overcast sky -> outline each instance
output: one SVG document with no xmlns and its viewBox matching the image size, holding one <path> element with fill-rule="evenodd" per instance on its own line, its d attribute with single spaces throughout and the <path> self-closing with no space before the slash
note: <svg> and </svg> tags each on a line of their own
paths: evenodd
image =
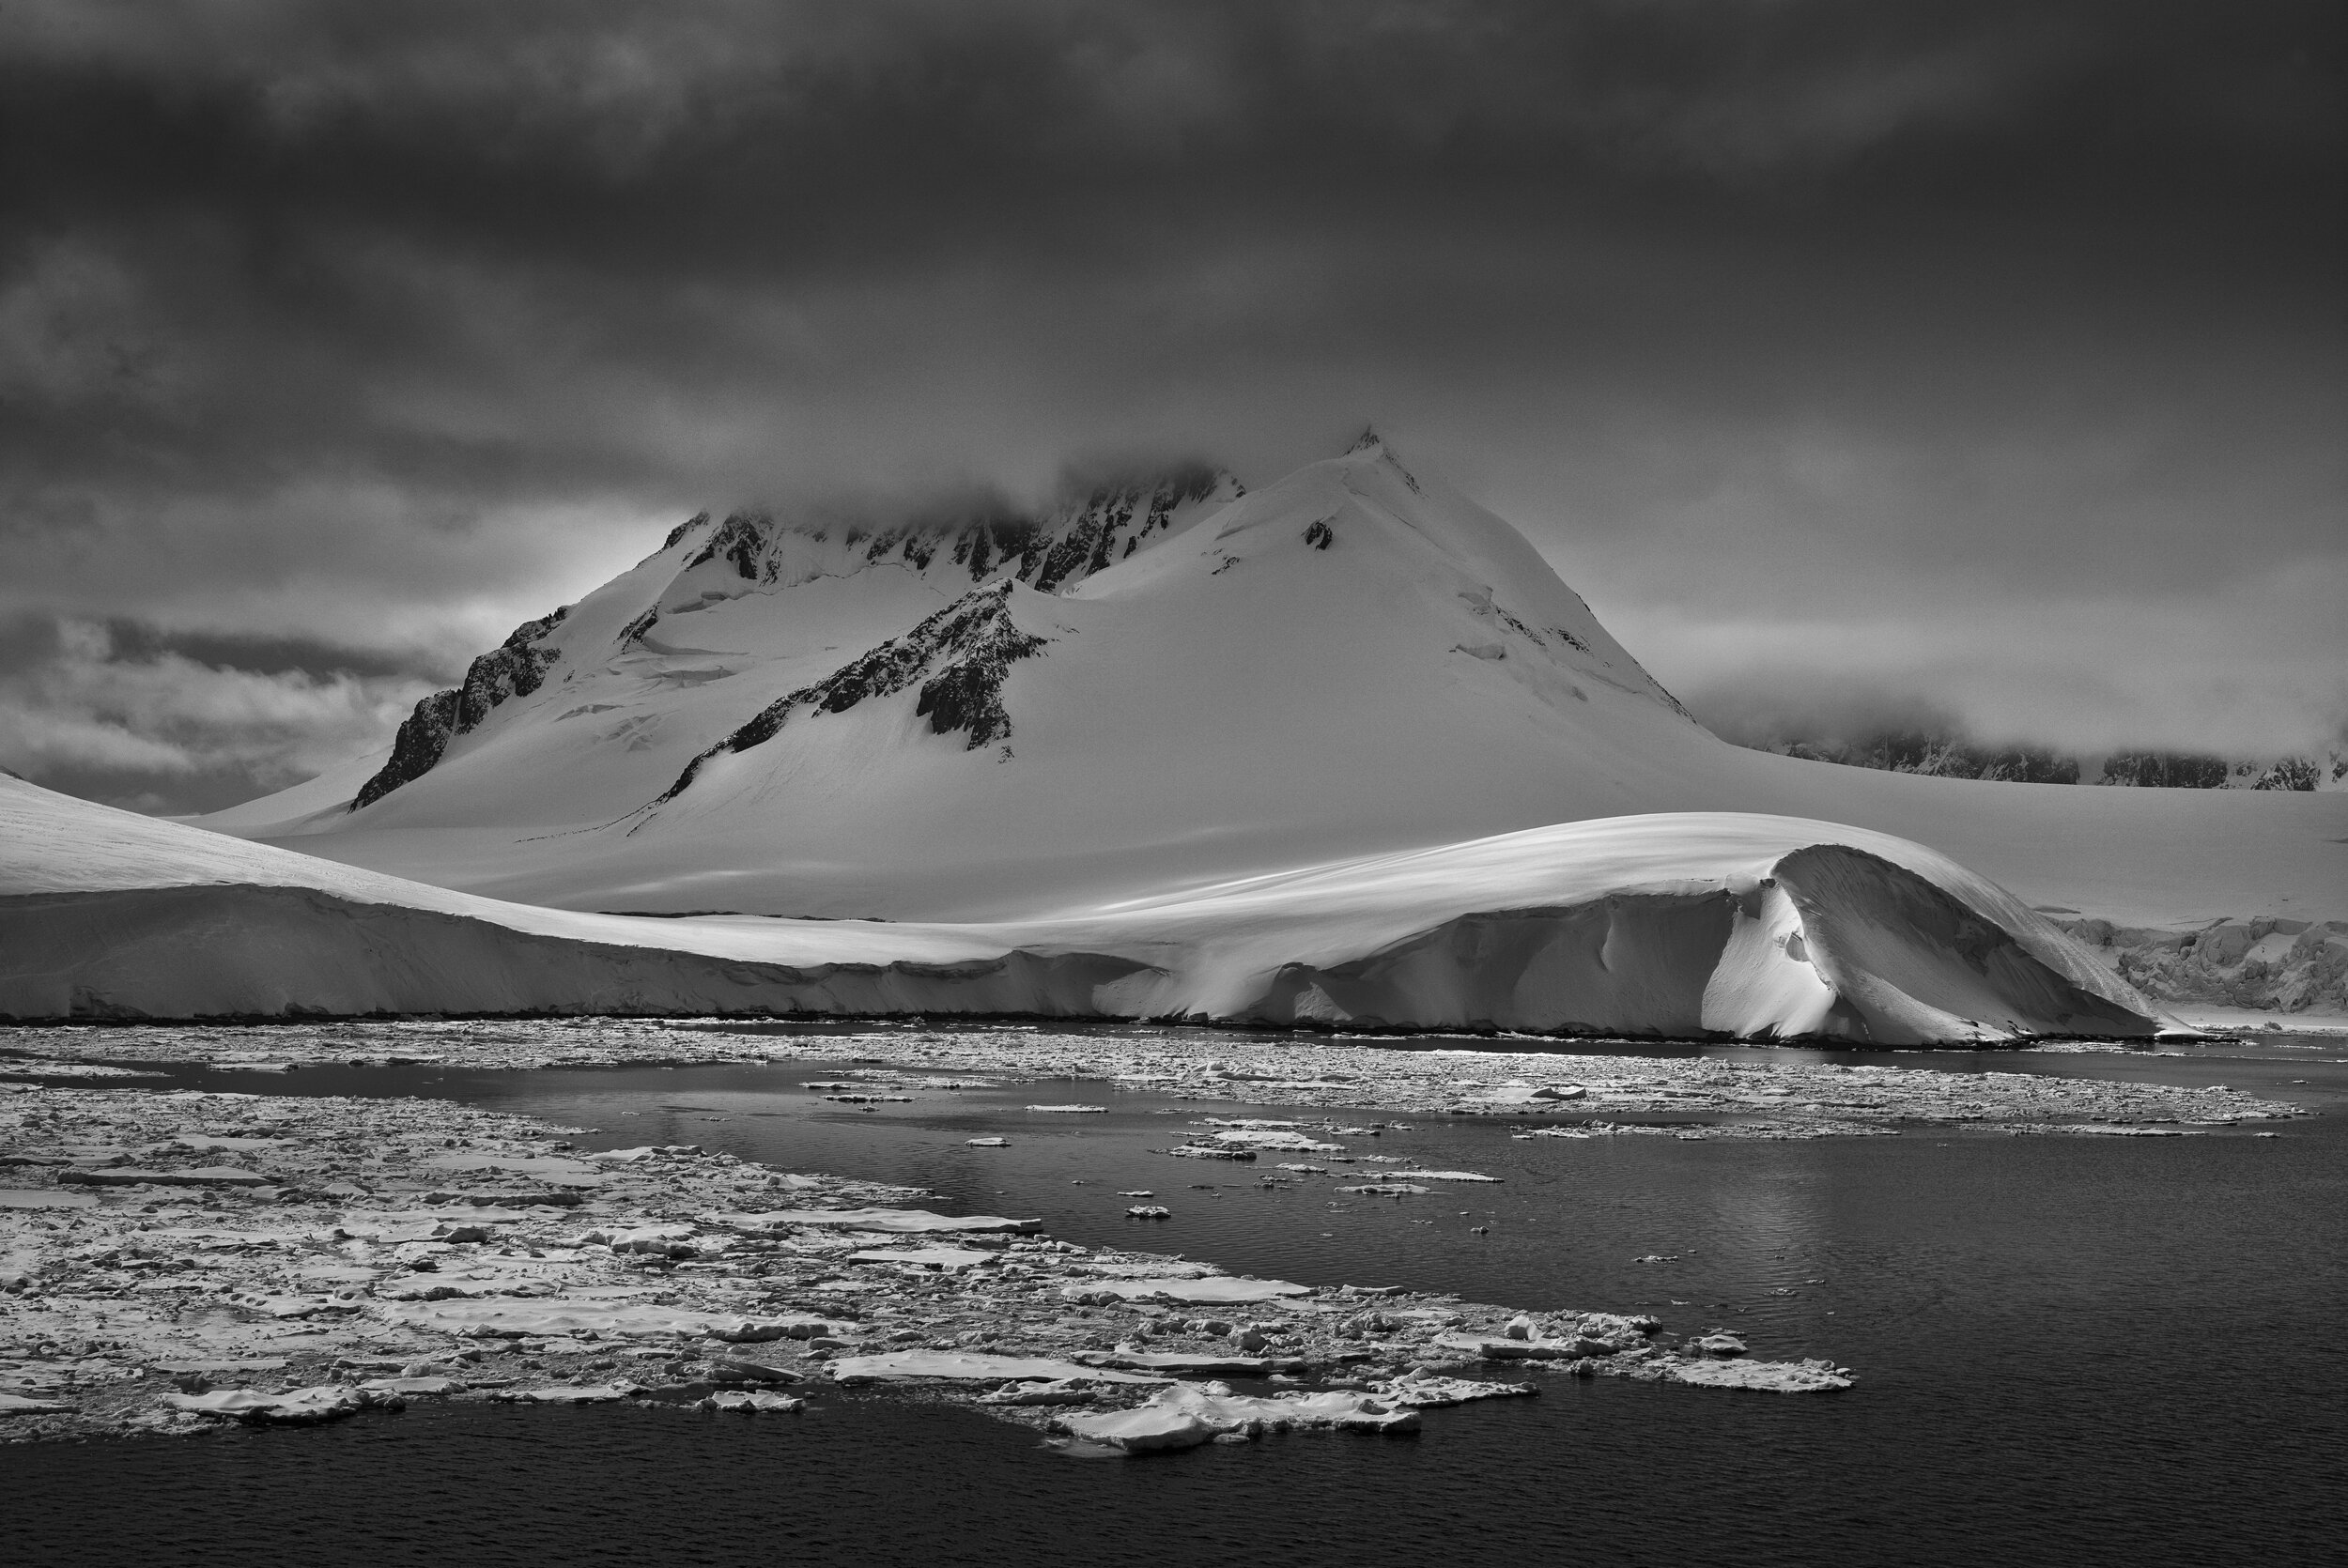
<svg viewBox="0 0 2348 1568">
<path fill-rule="evenodd" d="M 1921 715 L 1990 739 L 2268 752 L 2321 746 L 2348 724 L 2348 115 L 2338 3 L 1792 0 L 1369 4 L 740 3 L 13 0 L 0 10 L 0 765 L 78 792 L 162 811 L 226 805 L 361 751 L 503 632 L 630 565 L 694 510 L 991 485 L 1027 495 L 1104 454 L 1207 454 L 1258 484 L 1342 446 L 1366 420 L 1523 529 L 1649 669 L 1725 730 L 1823 730 Z"/>
</svg>

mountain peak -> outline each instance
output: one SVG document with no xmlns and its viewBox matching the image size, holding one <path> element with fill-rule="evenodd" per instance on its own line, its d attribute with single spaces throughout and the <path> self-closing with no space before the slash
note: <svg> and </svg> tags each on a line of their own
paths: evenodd
<svg viewBox="0 0 2348 1568">
<path fill-rule="evenodd" d="M 1372 425 L 1366 425 L 1343 455 L 1352 455 L 1368 452 L 1387 450 L 1387 444 L 1383 435 Z"/>
</svg>

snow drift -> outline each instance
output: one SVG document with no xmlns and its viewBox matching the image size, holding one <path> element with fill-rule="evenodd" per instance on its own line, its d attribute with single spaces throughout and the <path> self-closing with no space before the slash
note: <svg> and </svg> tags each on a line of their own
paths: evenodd
<svg viewBox="0 0 2348 1568">
<path fill-rule="evenodd" d="M 0 1014 L 22 1020 L 348 1015 L 394 1012 L 1024 1014 L 1073 1018 L 1188 1018 L 1321 1027 L 1508 1030 L 1645 1036 L 1821 1037 L 1885 1044 L 1985 1042 L 2045 1034 L 2149 1035 L 2155 1011 L 2056 929 L 2004 891 L 1921 845 L 1811 821 L 1722 813 L 1646 816 L 1566 824 L 991 923 L 930 923 L 592 915 L 498 902 L 115 810 L 0 777 Z"/>
</svg>

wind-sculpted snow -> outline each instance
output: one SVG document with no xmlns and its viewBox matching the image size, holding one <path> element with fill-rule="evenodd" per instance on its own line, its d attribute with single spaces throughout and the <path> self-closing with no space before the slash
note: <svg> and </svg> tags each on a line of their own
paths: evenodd
<svg viewBox="0 0 2348 1568">
<path fill-rule="evenodd" d="M 1034 921 L 957 924 L 582 915 L 458 895 L 76 801 L 12 779 L 0 783 L 0 1014 L 21 1019 L 340 1015 L 393 1012 L 1030 1015 L 1242 1022 L 1309 1028 L 1521 1030 L 1568 1034 L 1831 1038 L 1886 1043 L 1998 1040 L 2035 1035 L 2143 1036 L 2155 1028 L 2155 1010 L 2068 938 L 2008 894 L 1919 845 L 1801 820 L 1693 813 L 1575 823 L 1061 912 Z"/>
</svg>

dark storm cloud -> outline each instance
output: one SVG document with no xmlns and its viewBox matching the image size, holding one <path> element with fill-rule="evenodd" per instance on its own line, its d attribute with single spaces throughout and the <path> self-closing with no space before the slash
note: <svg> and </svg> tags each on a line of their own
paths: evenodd
<svg viewBox="0 0 2348 1568">
<path fill-rule="evenodd" d="M 526 614 L 591 587 L 697 507 L 996 485 L 1033 491 L 1099 453 L 1207 451 L 1260 478 L 1383 420 L 1535 533 L 1669 682 L 1715 689 L 1834 677 L 1821 601 L 1865 607 L 1914 692 L 2001 721 L 2193 726 L 2233 704 L 2171 681 L 2171 711 L 2126 682 L 2144 649 L 2098 649 L 2129 617 L 2262 615 L 2238 635 L 2191 640 L 2254 685 L 2348 652 L 2276 582 L 2341 584 L 2343 91 L 2333 8 L 2325 5 L 1763 4 L 497 4 L 113 5 L 75 0 L 0 15 L 0 611 L 373 649 L 375 675 L 448 667 Z M 2046 658 L 2114 667 L 2073 690 L 1958 687 L 1980 606 L 2057 635 Z M 2307 730 L 2338 697 L 2306 682 L 2261 723 Z"/>
</svg>

